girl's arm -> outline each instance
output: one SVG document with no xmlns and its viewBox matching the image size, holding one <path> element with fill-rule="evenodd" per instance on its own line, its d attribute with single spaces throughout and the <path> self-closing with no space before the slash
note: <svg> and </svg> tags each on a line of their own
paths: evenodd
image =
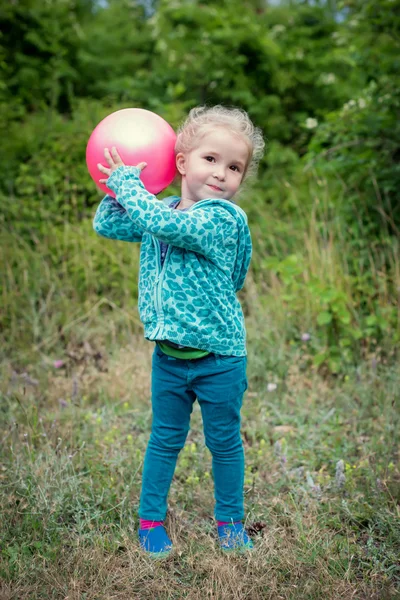
<svg viewBox="0 0 400 600">
<path fill-rule="evenodd" d="M 128 215 L 125 209 L 111 196 L 107 195 L 101 202 L 97 209 L 93 222 L 93 229 L 100 235 L 107 238 L 130 242 L 141 242 L 143 231 Z"/>
<path fill-rule="evenodd" d="M 158 201 L 156 197 L 147 191 L 139 177 L 141 171 L 136 167 L 121 166 L 113 171 L 107 181 L 107 186 L 116 193 L 116 199 L 136 227 L 151 234 L 163 242 L 187 249 L 205 255 L 219 254 L 224 247 L 231 246 L 235 247 L 238 240 L 238 230 L 236 218 L 228 211 L 220 206 L 209 206 L 203 210 L 184 212 L 173 210 Z"/>
</svg>

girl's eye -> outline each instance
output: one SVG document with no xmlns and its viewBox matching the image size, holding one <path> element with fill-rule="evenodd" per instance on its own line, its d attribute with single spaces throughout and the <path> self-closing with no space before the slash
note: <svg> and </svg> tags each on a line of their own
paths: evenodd
<svg viewBox="0 0 400 600">
<path fill-rule="evenodd" d="M 234 165 L 230 168 L 237 171 L 238 172 L 239 172 L 239 168 L 235 165 Z"/>
<path fill-rule="evenodd" d="M 205 159 L 209 162 L 211 162 L 215 160 L 214 157 L 210 156 L 206 156 Z"/>
</svg>

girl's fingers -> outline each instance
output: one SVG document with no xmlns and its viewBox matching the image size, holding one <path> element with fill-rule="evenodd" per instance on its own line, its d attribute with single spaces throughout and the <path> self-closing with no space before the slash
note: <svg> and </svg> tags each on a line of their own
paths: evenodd
<svg viewBox="0 0 400 600">
<path fill-rule="evenodd" d="M 113 167 L 114 165 L 114 161 L 110 153 L 108 147 L 104 148 L 104 156 L 106 160 L 110 167 Z"/>
<path fill-rule="evenodd" d="M 101 163 L 98 163 L 97 166 L 98 170 L 103 173 L 109 176 L 111 175 L 111 169 L 109 168 L 104 167 Z"/>
<path fill-rule="evenodd" d="M 124 164 L 122 160 L 117 151 L 116 147 L 112 147 L 111 151 L 112 159 L 113 159 L 115 164 L 119 166 L 123 166 Z"/>
<path fill-rule="evenodd" d="M 115 169 L 120 166 L 124 166 L 123 162 L 117 151 L 116 147 L 111 147 L 111 155 L 108 148 L 104 148 L 104 156 L 110 168 L 104 167 L 100 162 L 97 165 L 98 170 L 109 177 Z M 141 171 L 147 166 L 147 162 L 142 162 L 135 166 Z M 106 183 L 108 179 L 100 179 L 99 182 L 102 183 Z"/>
</svg>

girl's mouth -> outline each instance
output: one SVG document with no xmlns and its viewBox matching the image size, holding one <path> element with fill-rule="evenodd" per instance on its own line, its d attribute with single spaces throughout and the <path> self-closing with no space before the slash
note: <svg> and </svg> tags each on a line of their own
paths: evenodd
<svg viewBox="0 0 400 600">
<path fill-rule="evenodd" d="M 210 188 L 216 191 L 222 191 L 222 189 L 217 186 L 216 186 L 209 184 L 208 184 Z"/>
</svg>

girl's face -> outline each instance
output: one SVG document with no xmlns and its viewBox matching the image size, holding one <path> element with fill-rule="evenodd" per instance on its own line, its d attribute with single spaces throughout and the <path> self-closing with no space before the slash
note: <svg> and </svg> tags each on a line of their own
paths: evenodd
<svg viewBox="0 0 400 600">
<path fill-rule="evenodd" d="M 177 168 L 182 177 L 182 198 L 195 202 L 208 198 L 219 198 L 228 199 L 232 198 L 240 186 L 249 158 L 249 149 L 245 141 L 240 137 L 220 127 L 216 127 L 205 134 L 197 146 L 188 153 L 178 153 L 176 157 Z"/>
</svg>

